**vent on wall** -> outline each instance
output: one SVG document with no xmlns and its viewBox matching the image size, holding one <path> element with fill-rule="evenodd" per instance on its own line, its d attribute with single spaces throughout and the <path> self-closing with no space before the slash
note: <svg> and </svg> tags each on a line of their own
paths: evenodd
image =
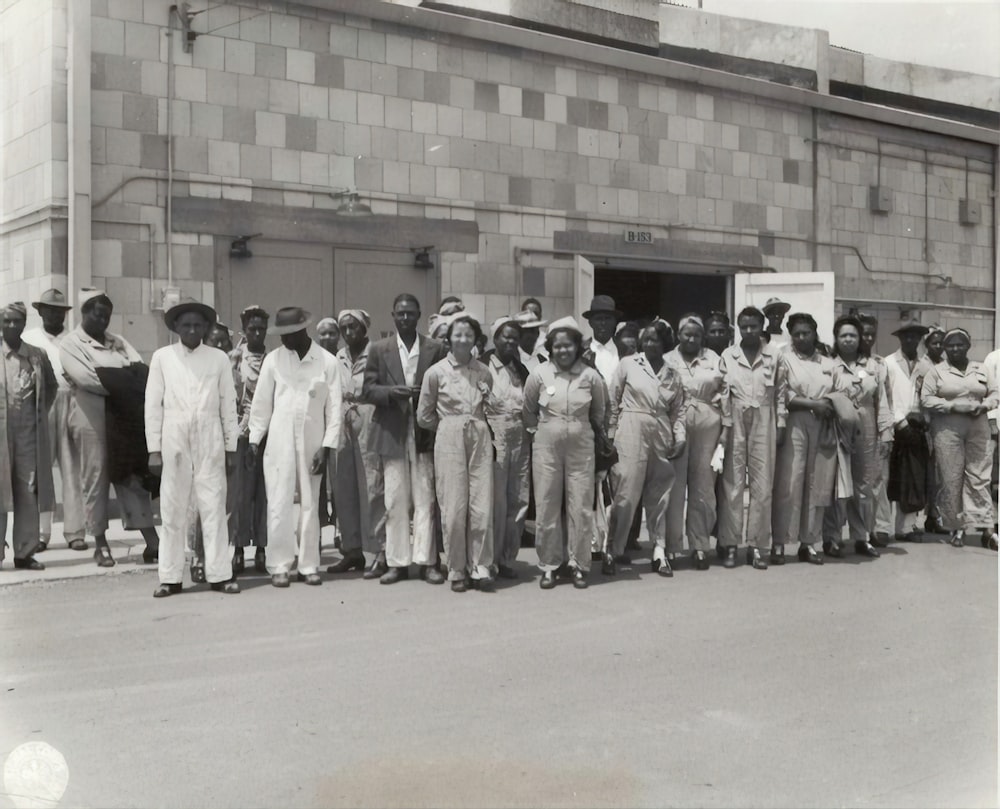
<svg viewBox="0 0 1000 809">
<path fill-rule="evenodd" d="M 877 213 L 887 214 L 892 212 L 892 194 L 891 189 L 881 185 L 869 186 L 869 202 L 870 212 Z"/>
</svg>

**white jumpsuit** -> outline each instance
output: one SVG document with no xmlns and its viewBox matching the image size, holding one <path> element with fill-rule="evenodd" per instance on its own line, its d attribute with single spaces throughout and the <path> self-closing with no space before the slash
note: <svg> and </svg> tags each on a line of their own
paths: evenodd
<svg viewBox="0 0 1000 809">
<path fill-rule="evenodd" d="M 342 438 L 342 392 L 339 361 L 313 341 L 301 360 L 298 353 L 282 346 L 269 353 L 262 364 L 250 414 L 250 443 L 259 445 L 264 436 L 268 438 L 264 456 L 264 468 L 268 505 L 268 542 L 267 569 L 270 574 L 289 573 L 297 554 L 299 574 L 317 573 L 320 559 L 319 491 L 320 474 L 311 474 L 312 459 L 320 448 L 338 451 Z M 296 490 L 301 498 L 298 526 L 291 520 Z"/>
<path fill-rule="evenodd" d="M 189 508 L 193 498 L 203 527 L 206 578 L 209 583 L 225 582 L 233 576 L 228 549 L 226 452 L 236 452 L 238 436 L 235 395 L 230 363 L 225 353 L 202 344 L 193 350 L 177 343 L 158 349 L 152 356 L 145 395 L 145 427 L 148 451 L 162 453 L 163 465 L 160 492 L 160 509 L 163 529 L 159 549 L 158 578 L 162 584 L 180 584 L 183 574 Z"/>
</svg>

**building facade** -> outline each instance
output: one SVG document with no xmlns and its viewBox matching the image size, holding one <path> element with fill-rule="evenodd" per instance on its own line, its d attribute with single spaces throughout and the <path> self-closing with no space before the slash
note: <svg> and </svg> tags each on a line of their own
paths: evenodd
<svg viewBox="0 0 1000 809">
<path fill-rule="evenodd" d="M 442 295 L 458 295 L 488 322 L 536 296 L 549 317 L 580 313 L 595 290 L 612 294 L 630 317 L 737 308 L 750 289 L 789 289 L 827 273 L 831 308 L 872 312 L 892 324 L 903 310 L 920 310 L 926 322 L 966 326 L 973 336 L 977 358 L 997 344 L 998 80 L 891 63 L 832 47 L 824 33 L 724 18 L 651 0 L 427 3 L 338 0 L 213 4 L 205 11 L 152 0 L 5 0 L 0 17 L 3 75 L 0 297 L 30 301 L 49 288 L 104 287 L 116 303 L 113 325 L 146 355 L 167 341 L 161 310 L 180 294 L 213 303 L 228 324 L 245 305 L 304 305 L 318 316 L 351 305 L 371 310 L 376 333 L 388 332 L 391 300 L 398 291 L 415 291 L 429 313 Z"/>
</svg>

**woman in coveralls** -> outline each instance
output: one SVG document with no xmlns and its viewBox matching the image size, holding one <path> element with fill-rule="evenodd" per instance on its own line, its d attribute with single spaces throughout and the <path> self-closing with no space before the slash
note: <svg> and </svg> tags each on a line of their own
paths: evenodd
<svg viewBox="0 0 1000 809">
<path fill-rule="evenodd" d="M 525 427 L 536 430 L 533 446 L 532 468 L 536 509 L 536 545 L 542 577 L 539 584 L 543 590 L 555 587 L 559 571 L 571 570 L 574 587 L 585 589 L 591 562 L 591 544 L 595 477 L 595 431 L 603 443 L 608 440 L 603 431 L 608 396 L 606 387 L 598 372 L 582 362 L 583 337 L 579 326 L 571 316 L 550 323 L 546 344 L 550 359 L 531 371 L 525 386 L 524 411 Z"/>
<path fill-rule="evenodd" d="M 465 592 L 470 585 L 482 590 L 491 590 L 494 583 L 491 568 L 493 561 L 493 446 L 485 415 L 485 405 L 493 386 L 492 376 L 487 366 L 473 358 L 473 350 L 482 333 L 478 320 L 463 312 L 453 316 L 447 332 L 450 354 L 429 368 L 424 377 L 416 413 L 417 423 L 425 429 L 435 431 L 434 458 L 436 492 L 441 515 L 445 555 L 452 592 Z"/>
</svg>

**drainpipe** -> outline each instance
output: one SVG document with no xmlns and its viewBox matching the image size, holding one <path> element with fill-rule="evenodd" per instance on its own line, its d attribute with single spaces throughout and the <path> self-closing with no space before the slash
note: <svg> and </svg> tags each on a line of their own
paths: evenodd
<svg viewBox="0 0 1000 809">
<path fill-rule="evenodd" d="M 67 299 L 75 305 L 76 289 L 92 285 L 91 224 L 91 118 L 90 111 L 91 11 L 88 3 L 69 2 L 67 12 L 67 161 L 68 206 Z M 71 327 L 75 313 L 75 309 L 69 313 Z"/>
</svg>

